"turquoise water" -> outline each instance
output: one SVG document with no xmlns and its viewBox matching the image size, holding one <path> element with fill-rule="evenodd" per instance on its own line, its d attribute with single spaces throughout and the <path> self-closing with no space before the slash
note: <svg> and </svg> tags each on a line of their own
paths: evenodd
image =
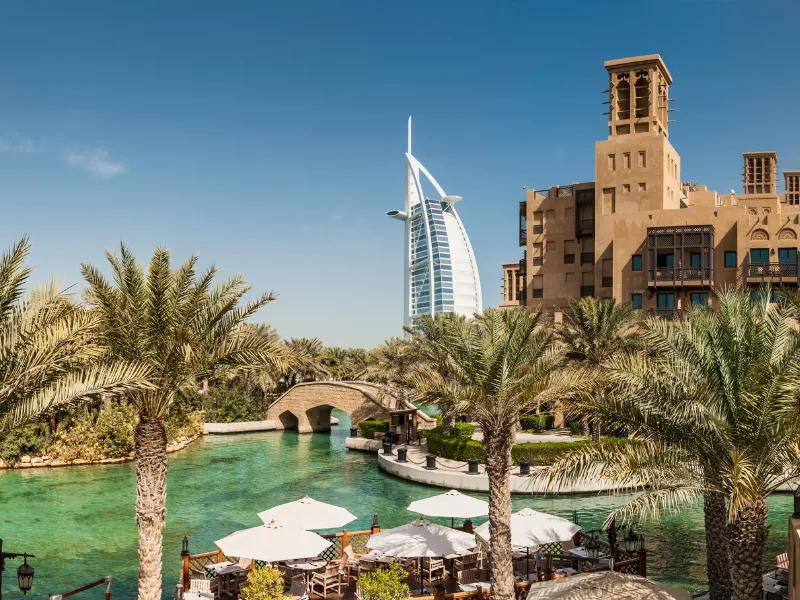
<svg viewBox="0 0 800 600">
<path fill-rule="evenodd" d="M 411 501 L 443 491 L 389 477 L 377 469 L 374 455 L 346 450 L 343 443 L 350 423 L 345 414 L 338 415 L 343 421 L 331 434 L 298 435 L 291 432 L 270 432 L 231 436 L 207 436 L 169 459 L 168 512 L 164 540 L 164 598 L 172 598 L 180 566 L 180 541 L 187 534 L 193 554 L 214 549 L 213 541 L 239 529 L 261 524 L 256 512 L 307 495 L 347 508 L 360 519 L 348 527 L 352 530 L 365 529 L 371 524 L 373 512 L 378 512 L 382 528 L 408 523 L 415 516 L 404 509 Z M 114 578 L 113 598 L 136 598 L 137 556 L 137 531 L 134 519 L 135 471 L 132 463 L 118 465 L 6 471 L 0 475 L 0 533 L 7 551 L 26 551 L 36 553 L 34 587 L 27 597 L 44 598 L 111 573 Z M 698 591 L 704 588 L 704 541 L 701 512 L 693 510 L 641 527 L 650 550 L 649 573 L 656 579 Z M 514 510 L 528 507 L 569 517 L 575 509 L 584 528 L 600 525 L 611 508 L 622 503 L 627 496 L 586 495 L 569 497 L 513 497 Z M 787 518 L 791 511 L 791 495 L 775 495 L 770 500 L 770 532 L 767 557 L 785 551 Z M 7 563 L 2 591 L 5 598 L 22 597 L 16 585 L 16 561 Z M 100 600 L 104 592 L 97 588 L 76 598 Z"/>
</svg>

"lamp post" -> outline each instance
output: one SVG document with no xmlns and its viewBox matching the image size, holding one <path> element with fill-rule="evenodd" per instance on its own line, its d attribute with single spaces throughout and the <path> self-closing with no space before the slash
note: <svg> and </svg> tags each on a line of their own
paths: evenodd
<svg viewBox="0 0 800 600">
<path fill-rule="evenodd" d="M 5 566 L 6 559 L 23 557 L 23 564 L 19 566 L 17 570 L 18 584 L 21 591 L 25 594 L 31 589 L 34 572 L 34 568 L 27 563 L 27 558 L 35 558 L 35 555 L 26 553 L 3 552 L 2 548 L 3 542 L 0 537 L 0 598 L 2 598 L 2 576 Z"/>
<path fill-rule="evenodd" d="M 631 553 L 639 551 L 639 537 L 636 533 L 632 524 L 628 526 L 628 532 L 624 539 L 625 548 L 627 552 Z"/>
</svg>

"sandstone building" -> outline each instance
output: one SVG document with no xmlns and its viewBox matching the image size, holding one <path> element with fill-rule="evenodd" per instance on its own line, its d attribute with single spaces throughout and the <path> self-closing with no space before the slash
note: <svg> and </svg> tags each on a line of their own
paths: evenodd
<svg viewBox="0 0 800 600">
<path fill-rule="evenodd" d="M 778 160 L 775 152 L 745 152 L 743 156 L 743 193 L 718 194 L 699 184 L 681 181 L 681 158 L 669 140 L 671 75 L 659 55 L 647 55 L 604 62 L 610 80 L 607 92 L 608 138 L 595 144 L 595 181 L 525 191 L 525 200 L 519 204 L 519 245 L 525 249 L 522 261 L 504 264 L 504 297 L 501 307 L 542 305 L 560 319 L 560 311 L 572 297 L 594 296 L 632 303 L 633 307 L 668 317 L 676 315 L 693 304 L 714 304 L 712 289 L 741 284 L 756 292 L 766 282 L 775 287 L 798 285 L 798 232 L 800 228 L 800 171 L 783 171 L 785 193 L 778 193 Z"/>
</svg>

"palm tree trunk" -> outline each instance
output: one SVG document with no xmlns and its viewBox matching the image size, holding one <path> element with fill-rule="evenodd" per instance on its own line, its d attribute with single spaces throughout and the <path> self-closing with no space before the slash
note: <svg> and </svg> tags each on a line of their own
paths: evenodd
<svg viewBox="0 0 800 600">
<path fill-rule="evenodd" d="M 514 600 L 515 594 L 513 568 L 511 549 L 511 533 L 510 528 L 511 506 L 510 476 L 511 470 L 511 448 L 514 442 L 515 432 L 512 426 L 503 431 L 497 431 L 482 422 L 483 446 L 486 458 L 486 469 L 489 486 L 489 521 L 490 535 L 492 542 L 490 552 L 492 572 L 491 580 L 493 591 L 492 596 L 493 600 Z"/>
<path fill-rule="evenodd" d="M 454 419 L 452 411 L 445 409 L 442 412 L 442 434 L 445 436 L 449 436 Z"/>
<path fill-rule="evenodd" d="M 166 511 L 166 476 L 167 472 L 166 439 L 166 430 L 162 420 L 141 418 L 134 432 L 135 446 L 135 461 L 137 477 L 137 489 L 136 518 L 139 530 L 139 589 L 138 600 L 160 600 L 162 595 L 162 531 L 165 523 Z"/>
<path fill-rule="evenodd" d="M 592 423 L 592 438 L 593 442 L 601 442 L 601 427 L 599 419 L 594 419 Z"/>
<path fill-rule="evenodd" d="M 582 424 L 583 434 L 586 438 L 590 436 L 590 426 L 588 417 L 584 416 L 583 418 L 582 416 Z"/>
<path fill-rule="evenodd" d="M 727 512 L 725 494 L 710 492 L 704 495 L 704 522 L 706 541 L 706 567 L 709 586 L 709 600 L 730 600 L 732 592 L 730 565 L 728 554 L 727 521 Z"/>
<path fill-rule="evenodd" d="M 757 498 L 747 503 L 740 511 L 736 519 L 730 526 L 729 548 L 732 574 L 733 600 L 755 600 L 761 598 L 762 590 L 762 584 L 761 561 L 767 535 L 767 523 L 768 508 L 764 498 Z"/>
</svg>

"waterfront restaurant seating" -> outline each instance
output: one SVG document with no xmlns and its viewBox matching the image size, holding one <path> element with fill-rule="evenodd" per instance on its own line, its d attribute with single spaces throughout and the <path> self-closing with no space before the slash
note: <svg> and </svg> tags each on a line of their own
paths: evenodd
<svg viewBox="0 0 800 600">
<path fill-rule="evenodd" d="M 307 589 L 306 585 L 303 581 L 299 580 L 297 581 L 293 581 L 290 588 L 289 597 L 293 600 L 304 600 L 308 598 Z"/>
<path fill-rule="evenodd" d="M 360 559 L 358 565 L 359 565 L 358 570 L 358 574 L 359 576 L 363 573 L 377 570 L 377 561 L 373 560 L 368 560 Z"/>
<path fill-rule="evenodd" d="M 310 593 L 327 598 L 327 591 L 336 589 L 337 593 L 341 595 L 341 581 L 338 564 L 330 564 L 326 567 L 324 572 L 315 572 L 312 577 L 311 582 L 311 588 Z M 318 587 L 321 588 L 321 592 L 316 591 Z"/>
<path fill-rule="evenodd" d="M 445 571 L 444 560 L 440 558 L 424 558 L 422 565 L 423 577 L 430 580 L 434 579 L 437 574 L 443 576 Z"/>
<path fill-rule="evenodd" d="M 196 579 L 194 578 L 190 580 L 190 586 L 188 592 L 190 594 L 196 594 L 201 598 L 206 598 L 210 600 L 213 600 L 214 595 L 211 589 L 211 580 L 205 578 L 201 579 Z"/>
<path fill-rule="evenodd" d="M 454 560 L 454 569 L 458 571 L 464 570 L 477 569 L 480 557 L 480 553 L 468 553 L 470 554 L 465 554 L 460 557 Z"/>
</svg>

